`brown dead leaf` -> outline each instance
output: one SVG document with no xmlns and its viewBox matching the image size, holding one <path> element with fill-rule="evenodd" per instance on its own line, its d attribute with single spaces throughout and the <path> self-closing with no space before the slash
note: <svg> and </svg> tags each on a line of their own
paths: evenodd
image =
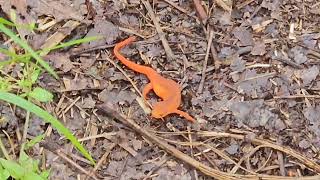
<svg viewBox="0 0 320 180">
<path fill-rule="evenodd" d="M 96 59 L 97 58 L 91 57 L 82 56 L 79 58 L 81 63 L 81 68 L 83 69 L 87 69 L 89 68 L 95 63 Z"/>
<path fill-rule="evenodd" d="M 30 24 L 36 22 L 37 17 L 34 14 L 30 13 L 27 12 L 28 8 L 27 0 L 0 0 L 1 9 L 9 16 L 14 12 L 15 16 L 16 15 L 14 19 L 16 23 L 20 25 L 23 24 Z M 25 36 L 31 34 L 32 31 L 28 30 L 29 29 L 17 27 L 17 29 L 22 38 L 25 38 Z M 11 16 L 11 20 L 13 20 Z"/>
<path fill-rule="evenodd" d="M 80 21 L 81 21 L 85 18 L 79 12 L 79 7 L 72 6 L 72 1 L 68 0 L 27 0 L 27 5 L 35 12 L 39 15 L 47 15 L 55 17 L 56 21 L 58 21 L 58 22 L 62 20 L 72 19 Z"/>
<path fill-rule="evenodd" d="M 234 36 L 240 41 L 242 47 L 243 46 L 249 46 L 253 45 L 253 40 L 251 32 L 245 28 L 241 27 L 236 27 L 233 31 Z"/>
<path fill-rule="evenodd" d="M 104 90 L 98 94 L 98 96 L 99 100 L 104 102 L 107 103 L 118 104 L 116 103 L 125 104 L 125 102 L 126 102 L 130 104 L 135 100 L 136 96 L 133 92 L 123 90 L 119 92 L 118 92 L 114 90 L 111 91 L 107 89 L 106 89 Z"/>
<path fill-rule="evenodd" d="M 119 28 L 112 23 L 112 22 L 105 20 L 99 20 L 95 22 L 94 27 L 94 28 L 89 31 L 86 36 L 86 37 L 97 36 L 101 36 L 102 38 L 102 39 L 89 42 L 90 43 L 84 43 L 83 46 L 87 48 L 90 48 L 102 45 L 108 44 L 112 44 L 119 36 L 121 32 L 120 32 Z"/>
<path fill-rule="evenodd" d="M 314 107 L 308 107 L 304 109 L 303 114 L 304 116 L 307 120 L 307 124 L 310 131 L 314 133 L 316 137 L 316 138 L 313 140 L 317 142 L 316 143 L 317 147 L 320 147 L 320 142 L 319 144 L 320 136 L 320 123 L 319 119 L 320 115 L 320 106 L 316 106 Z"/>
<path fill-rule="evenodd" d="M 312 13 L 318 15 L 320 15 L 320 5 L 314 7 L 309 11 Z"/>
<path fill-rule="evenodd" d="M 120 19 L 119 19 L 121 23 L 128 27 L 137 28 L 139 28 L 139 21 L 137 17 L 132 15 L 120 15 Z"/>
<path fill-rule="evenodd" d="M 256 55 L 261 56 L 265 54 L 266 52 L 266 48 L 265 50 L 266 46 L 265 43 L 262 41 L 257 41 L 259 42 L 254 42 L 254 45 L 251 52 L 252 55 Z"/>
<path fill-rule="evenodd" d="M 61 69 L 63 72 L 67 72 L 71 70 L 74 67 L 72 63 L 69 58 L 69 57 L 70 56 L 65 53 L 53 53 L 46 56 L 45 57 L 46 60 L 53 62 L 55 68 Z"/>
<path fill-rule="evenodd" d="M 136 150 L 136 151 L 141 149 L 142 147 L 142 141 L 134 139 L 135 140 L 132 140 L 133 149 Z"/>
<path fill-rule="evenodd" d="M 94 108 L 96 103 L 96 101 L 90 96 L 88 97 L 83 99 L 81 103 L 79 102 L 77 102 L 78 105 L 83 108 L 86 109 Z"/>
<path fill-rule="evenodd" d="M 306 50 L 299 46 L 297 46 L 293 47 L 291 50 L 290 48 L 289 54 L 288 54 L 290 58 L 293 58 L 296 63 L 299 64 L 305 63 L 308 59 L 306 55 Z"/>
<path fill-rule="evenodd" d="M 80 90 L 85 89 L 87 88 L 89 83 L 87 79 L 83 78 L 79 79 L 74 79 L 72 80 L 64 77 L 63 80 L 65 86 L 65 90 L 67 91 Z"/>
<path fill-rule="evenodd" d="M 254 101 L 235 102 L 231 104 L 230 109 L 237 120 L 239 124 L 237 125 L 241 128 L 242 124 L 243 123 L 253 128 L 260 127 L 260 126 L 270 130 L 274 130 L 278 131 L 284 129 L 285 127 L 284 123 L 280 120 L 279 121 L 278 115 L 271 112 L 268 107 L 264 106 L 264 101 L 262 100 L 252 100 Z"/>
<path fill-rule="evenodd" d="M 318 66 L 315 65 L 310 68 L 303 70 L 302 69 L 301 78 L 303 80 L 303 84 L 305 85 L 309 85 L 311 82 L 315 80 L 319 73 L 319 69 Z"/>
</svg>

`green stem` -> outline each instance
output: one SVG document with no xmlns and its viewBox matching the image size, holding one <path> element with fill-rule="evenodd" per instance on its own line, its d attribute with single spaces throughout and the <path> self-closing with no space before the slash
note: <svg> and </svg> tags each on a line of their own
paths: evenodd
<svg viewBox="0 0 320 180">
<path fill-rule="evenodd" d="M 7 160 L 11 160 L 11 159 L 7 151 L 2 142 L 1 136 L 0 138 L 0 148 L 3 154 Z"/>
</svg>

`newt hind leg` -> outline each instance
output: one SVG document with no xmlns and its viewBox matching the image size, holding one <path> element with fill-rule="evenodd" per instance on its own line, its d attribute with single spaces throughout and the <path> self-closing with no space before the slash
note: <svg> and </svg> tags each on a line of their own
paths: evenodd
<svg viewBox="0 0 320 180">
<path fill-rule="evenodd" d="M 152 83 L 148 83 L 144 88 L 142 94 L 145 100 L 149 99 L 147 98 L 147 94 L 153 89 Z"/>
<path fill-rule="evenodd" d="M 196 120 L 187 113 L 183 111 L 177 109 L 173 112 L 177 114 L 178 114 L 183 117 L 187 119 L 187 120 L 192 122 L 193 124 Z"/>
</svg>

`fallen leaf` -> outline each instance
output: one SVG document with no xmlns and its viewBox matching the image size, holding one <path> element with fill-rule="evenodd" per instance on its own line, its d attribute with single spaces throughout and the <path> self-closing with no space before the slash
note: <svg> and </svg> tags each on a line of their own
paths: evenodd
<svg viewBox="0 0 320 180">
<path fill-rule="evenodd" d="M 239 147 L 239 145 L 237 144 L 231 144 L 230 146 L 225 149 L 225 150 L 228 154 L 233 155 L 237 153 L 238 153 Z"/>
<path fill-rule="evenodd" d="M 67 0 L 27 0 L 27 4 L 30 9 L 40 15 L 49 15 L 55 17 L 56 21 L 66 20 L 71 19 L 81 21 L 85 18 L 79 12 L 79 7 L 75 7 L 71 5 L 73 1 Z"/>
<path fill-rule="evenodd" d="M 245 66 L 246 62 L 243 60 L 242 59 L 242 58 L 238 56 L 238 58 L 237 58 L 233 61 L 232 62 L 230 65 L 230 68 L 234 71 L 243 72 L 245 70 Z"/>
<path fill-rule="evenodd" d="M 315 65 L 307 69 L 303 70 L 302 69 L 301 78 L 303 80 L 303 84 L 305 85 L 309 85 L 311 82 L 315 80 L 319 73 L 319 69 L 318 66 Z"/>
<path fill-rule="evenodd" d="M 305 63 L 307 60 L 307 58 L 305 54 L 305 50 L 301 47 L 300 46 L 296 46 L 292 48 L 289 52 L 289 54 L 288 54 L 290 58 L 293 58 L 296 63 L 299 64 Z"/>
<path fill-rule="evenodd" d="M 67 91 L 78 90 L 86 89 L 88 86 L 88 80 L 83 78 L 79 79 L 74 79 L 72 80 L 64 77 L 63 80 L 65 86 L 65 90 Z"/>
<path fill-rule="evenodd" d="M 103 38 L 98 40 L 97 40 L 86 43 L 83 43 L 82 46 L 88 48 L 96 47 L 102 45 L 115 43 L 113 42 L 119 37 L 120 33 L 119 28 L 109 21 L 105 20 L 98 20 L 100 21 L 96 21 L 94 25 L 94 28 L 90 29 L 86 36 L 86 37 L 99 36 Z"/>
<path fill-rule="evenodd" d="M 233 31 L 233 35 L 239 40 L 241 44 L 239 45 L 244 46 L 252 46 L 253 44 L 253 40 L 251 32 L 245 28 L 241 27 L 236 27 Z"/>
<path fill-rule="evenodd" d="M 266 52 L 266 48 L 265 50 L 266 46 L 265 43 L 262 41 L 257 41 L 259 42 L 254 42 L 254 45 L 251 51 L 252 56 L 253 55 L 257 55 L 261 56 L 265 54 Z"/>
<path fill-rule="evenodd" d="M 142 141 L 134 139 L 135 140 L 132 140 L 133 149 L 136 150 L 136 151 L 141 149 L 142 147 Z"/>
<path fill-rule="evenodd" d="M 53 62 L 55 68 L 61 69 L 64 72 L 68 72 L 74 67 L 71 61 L 70 60 L 69 55 L 65 53 L 53 53 L 48 55 L 47 56 L 46 54 L 45 59 L 51 62 Z"/>
</svg>

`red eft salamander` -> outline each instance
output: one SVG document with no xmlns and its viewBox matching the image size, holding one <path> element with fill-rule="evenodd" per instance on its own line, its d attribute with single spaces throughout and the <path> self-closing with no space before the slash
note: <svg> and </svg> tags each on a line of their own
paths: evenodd
<svg viewBox="0 0 320 180">
<path fill-rule="evenodd" d="M 147 95 L 152 89 L 156 95 L 160 97 L 163 101 L 158 102 L 153 105 L 153 108 L 151 113 L 152 117 L 157 118 L 162 118 L 170 114 L 174 113 L 178 114 L 183 117 L 192 122 L 195 122 L 195 119 L 189 115 L 189 114 L 177 109 L 180 105 L 181 101 L 181 89 L 178 83 L 170 79 L 167 79 L 163 77 L 150 67 L 137 64 L 125 58 L 119 51 L 125 46 L 135 41 L 136 37 L 129 37 L 121 42 L 117 43 L 114 48 L 114 55 L 125 65 L 129 68 L 139 73 L 145 74 L 150 81 L 144 88 L 142 93 L 144 98 L 147 99 Z"/>
</svg>

